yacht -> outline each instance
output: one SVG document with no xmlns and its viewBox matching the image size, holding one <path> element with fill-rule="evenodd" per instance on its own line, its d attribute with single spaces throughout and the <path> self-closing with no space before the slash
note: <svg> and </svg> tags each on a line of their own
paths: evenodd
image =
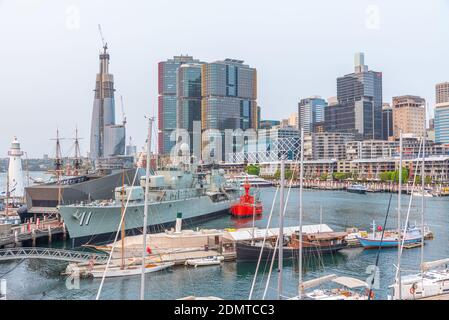
<svg viewBox="0 0 449 320">
<path fill-rule="evenodd" d="M 230 177 L 228 181 L 231 183 L 236 183 L 243 187 L 245 183 L 249 183 L 252 186 L 257 188 L 258 187 L 269 187 L 273 186 L 273 183 L 256 175 L 252 175 L 244 173 L 238 175 Z"/>
<path fill-rule="evenodd" d="M 367 188 L 364 186 L 360 184 L 353 184 L 347 188 L 347 192 L 355 193 L 364 194 L 367 192 Z"/>
</svg>

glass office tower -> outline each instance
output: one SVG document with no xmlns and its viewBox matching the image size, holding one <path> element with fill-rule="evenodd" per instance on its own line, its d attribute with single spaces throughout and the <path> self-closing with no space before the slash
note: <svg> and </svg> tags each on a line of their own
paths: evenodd
<svg viewBox="0 0 449 320">
<path fill-rule="evenodd" d="M 172 131 L 176 129 L 177 123 L 177 75 L 178 69 L 181 65 L 189 63 L 198 63 L 201 61 L 193 59 L 191 56 L 176 56 L 166 61 L 159 62 L 158 67 L 158 127 L 159 131 L 158 136 L 158 153 L 164 155 L 169 154 L 172 148 L 175 144 L 175 141 L 171 141 L 170 138 Z"/>
</svg>

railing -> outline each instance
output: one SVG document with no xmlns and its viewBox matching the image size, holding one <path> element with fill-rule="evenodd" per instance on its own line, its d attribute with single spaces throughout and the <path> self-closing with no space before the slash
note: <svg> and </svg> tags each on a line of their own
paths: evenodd
<svg viewBox="0 0 449 320">
<path fill-rule="evenodd" d="M 44 248 L 10 248 L 0 250 L 0 261 L 12 260 L 17 259 L 42 259 L 63 261 L 74 262 L 78 262 L 82 263 L 85 262 L 106 263 L 108 258 L 108 254 L 100 254 L 94 253 L 60 249 Z"/>
</svg>

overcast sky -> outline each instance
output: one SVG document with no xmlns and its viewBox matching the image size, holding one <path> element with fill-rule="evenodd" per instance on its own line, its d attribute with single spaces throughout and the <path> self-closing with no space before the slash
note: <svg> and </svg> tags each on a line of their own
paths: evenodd
<svg viewBox="0 0 449 320">
<path fill-rule="evenodd" d="M 123 94 L 128 122 L 127 133 L 132 136 L 139 148 L 144 142 L 146 131 L 145 114 L 157 114 L 157 62 L 178 54 L 189 54 L 204 61 L 220 60 L 229 57 L 243 60 L 258 70 L 258 102 L 262 109 L 262 118 L 281 119 L 296 111 L 298 99 L 318 94 L 326 98 L 336 94 L 336 77 L 353 72 L 353 54 L 357 51 L 365 51 L 365 62 L 371 69 L 383 72 L 384 101 L 390 102 L 392 96 L 406 94 L 419 95 L 426 98 L 432 107 L 435 99 L 434 87 L 437 82 L 449 81 L 449 0 L 394 0 L 374 1 L 354 0 L 272 1 L 228 0 L 224 1 L 204 0 L 140 1 L 82 0 L 0 0 L 0 155 L 5 156 L 12 137 L 17 135 L 30 157 L 40 157 L 45 153 L 54 155 L 54 142 L 50 140 L 58 127 L 63 137 L 72 138 L 77 125 L 83 138 L 81 147 L 84 155 L 88 150 L 90 123 L 95 75 L 98 70 L 98 54 L 101 44 L 97 26 L 100 22 L 110 48 L 111 60 L 110 70 L 115 76 L 117 119 L 121 116 L 119 97 Z M 64 156 L 72 152 L 70 140 L 62 142 Z"/>
</svg>

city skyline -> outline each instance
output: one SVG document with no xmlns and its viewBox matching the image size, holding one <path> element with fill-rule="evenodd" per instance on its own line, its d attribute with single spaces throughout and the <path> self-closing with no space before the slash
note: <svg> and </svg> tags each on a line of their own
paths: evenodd
<svg viewBox="0 0 449 320">
<path fill-rule="evenodd" d="M 205 61 L 214 61 L 227 58 L 241 59 L 258 70 L 258 103 L 261 108 L 261 119 L 283 119 L 296 110 L 299 99 L 315 95 L 325 98 L 336 95 L 335 79 L 352 69 L 354 52 L 365 52 L 367 66 L 383 73 L 384 88 L 384 102 L 391 102 L 392 97 L 409 94 L 424 97 L 433 111 L 435 103 L 435 84 L 449 80 L 449 62 L 443 58 L 449 51 L 448 45 L 439 40 L 447 37 L 449 22 L 445 18 L 449 10 L 448 0 L 426 3 L 398 1 L 393 4 L 380 1 L 348 1 L 353 4 L 344 7 L 332 2 L 319 1 L 313 4 L 289 2 L 273 9 L 268 2 L 239 3 L 240 9 L 234 14 L 237 26 L 227 31 L 228 21 L 212 14 L 218 10 L 224 10 L 227 6 L 200 1 L 189 9 L 161 3 L 137 3 L 125 13 L 121 8 L 126 4 L 111 2 L 107 10 L 100 12 L 101 2 L 62 1 L 56 4 L 43 1 L 34 3 L 29 1 L 15 2 L 5 0 L 0 2 L 0 34 L 4 42 L 4 49 L 0 54 L 2 65 L 0 97 L 0 108 L 6 116 L 3 120 L 4 135 L 0 143 L 0 148 L 5 156 L 12 136 L 17 136 L 30 157 L 41 157 L 43 153 L 53 155 L 56 129 L 66 138 L 74 137 L 77 125 L 83 138 L 81 145 L 83 156 L 88 151 L 92 102 L 93 74 L 98 71 L 98 55 L 101 45 L 96 25 L 101 22 L 112 55 L 111 72 L 116 77 L 117 95 L 123 95 L 129 125 L 127 131 L 139 149 L 144 144 L 146 123 L 143 115 L 157 115 L 157 63 L 175 55 L 188 54 Z M 168 12 L 179 18 L 186 27 L 181 30 L 177 24 L 167 26 Z M 323 26 L 306 27 L 318 16 L 328 22 Z M 259 22 L 267 22 L 261 31 L 241 26 Z M 124 25 L 119 18 L 119 14 L 136 16 Z M 403 50 L 406 42 L 421 44 L 410 50 Z M 64 156 L 70 153 L 69 141 L 63 148 Z M 394 15 L 397 10 L 403 10 L 403 16 Z M 246 17 L 245 12 L 255 12 L 251 17 Z M 13 35 L 7 32 L 12 28 L 17 31 Z M 337 45 L 338 41 L 345 41 L 345 46 Z M 430 50 L 436 44 L 440 50 Z M 343 15 L 352 19 L 340 19 Z M 314 45 L 302 45 L 312 41 Z M 203 28 L 205 22 L 210 28 Z"/>
</svg>

